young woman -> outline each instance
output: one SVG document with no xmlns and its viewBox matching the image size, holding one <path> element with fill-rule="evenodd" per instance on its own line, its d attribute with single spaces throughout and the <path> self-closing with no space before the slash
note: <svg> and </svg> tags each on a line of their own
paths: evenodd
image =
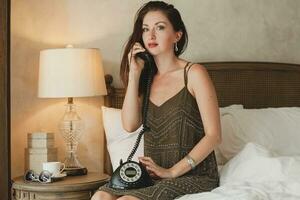
<svg viewBox="0 0 300 200">
<path fill-rule="evenodd" d="M 141 87 L 146 81 L 140 77 L 144 64 L 142 60 L 135 55 L 146 50 L 153 56 L 157 67 L 150 92 L 150 99 L 147 116 L 147 124 L 151 129 L 144 134 L 144 156 L 138 159 L 145 166 L 151 176 L 155 178 L 154 186 L 131 190 L 118 190 L 110 188 L 106 185 L 99 188 L 91 200 L 154 200 L 158 199 L 165 200 L 173 199 L 186 194 L 210 191 L 218 186 L 219 180 L 215 155 L 213 150 L 221 141 L 221 133 L 218 103 L 213 85 L 206 70 L 202 65 L 191 63 L 178 57 L 186 48 L 188 37 L 184 24 L 178 11 L 172 5 L 159 1 L 151 1 L 142 6 L 137 13 L 133 32 L 125 48 L 121 66 L 121 77 L 127 88 L 122 111 L 122 120 L 123 126 L 129 133 L 134 131 L 142 124 L 142 100 L 144 92 Z"/>
</svg>

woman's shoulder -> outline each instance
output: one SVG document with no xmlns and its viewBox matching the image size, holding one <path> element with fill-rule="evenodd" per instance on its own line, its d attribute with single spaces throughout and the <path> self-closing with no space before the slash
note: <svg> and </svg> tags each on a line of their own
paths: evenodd
<svg viewBox="0 0 300 200">
<path fill-rule="evenodd" d="M 181 60 L 181 67 L 179 68 L 185 69 L 188 77 L 188 79 L 195 80 L 197 80 L 202 77 L 203 78 L 208 77 L 208 73 L 205 66 L 199 63 L 194 62 L 182 59 Z"/>
<path fill-rule="evenodd" d="M 198 75 L 203 73 L 207 73 L 207 71 L 205 67 L 204 65 L 203 67 L 203 65 L 199 63 L 191 62 L 187 61 L 188 65 L 187 66 L 187 70 L 192 73 L 188 73 L 190 74 L 197 75 L 198 73 Z"/>
<path fill-rule="evenodd" d="M 181 68 L 186 68 L 184 67 L 189 68 L 192 68 L 190 69 L 191 71 L 193 67 L 194 68 L 196 68 L 196 72 L 198 70 L 206 70 L 204 66 L 199 63 L 194 62 L 187 60 L 182 59 L 180 60 L 181 64 Z M 193 71 L 195 70 L 195 69 L 193 69 Z"/>
<path fill-rule="evenodd" d="M 199 63 L 190 63 L 188 69 L 188 74 L 187 74 L 189 81 L 198 83 L 199 85 L 199 81 L 204 81 L 208 79 L 210 79 L 209 76 L 209 75 L 205 66 Z"/>
</svg>

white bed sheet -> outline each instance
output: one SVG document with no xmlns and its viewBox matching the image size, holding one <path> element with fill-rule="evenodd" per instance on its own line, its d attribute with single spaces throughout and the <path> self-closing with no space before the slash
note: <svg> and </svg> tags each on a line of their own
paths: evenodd
<svg viewBox="0 0 300 200">
<path fill-rule="evenodd" d="M 216 188 L 210 192 L 206 192 L 187 195 L 177 198 L 181 200 L 300 200 L 300 156 L 278 156 L 262 146 L 252 143 L 248 143 L 239 154 L 238 154 L 223 166 L 220 171 L 220 187 Z"/>
</svg>

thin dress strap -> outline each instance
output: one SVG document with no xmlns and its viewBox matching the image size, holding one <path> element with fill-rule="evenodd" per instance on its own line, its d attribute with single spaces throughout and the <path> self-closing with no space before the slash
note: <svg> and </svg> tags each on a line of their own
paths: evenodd
<svg viewBox="0 0 300 200">
<path fill-rule="evenodd" d="M 185 67 L 184 70 L 184 79 L 185 87 L 187 87 L 188 79 L 188 71 L 189 71 L 191 67 L 194 63 L 190 63 L 192 64 L 190 65 L 189 66 L 190 62 L 188 62 Z M 187 70 L 185 69 L 188 68 Z"/>
</svg>

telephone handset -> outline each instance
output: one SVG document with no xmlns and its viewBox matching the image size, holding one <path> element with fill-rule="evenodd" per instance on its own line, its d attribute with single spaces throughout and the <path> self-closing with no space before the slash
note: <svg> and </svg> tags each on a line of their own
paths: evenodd
<svg viewBox="0 0 300 200">
<path fill-rule="evenodd" d="M 143 127 L 138 136 L 135 144 L 131 152 L 128 157 L 126 162 L 123 163 L 122 158 L 120 161 L 120 165 L 113 173 L 109 182 L 109 187 L 116 189 L 136 189 L 151 186 L 154 184 L 148 172 L 144 166 L 140 163 L 133 161 L 132 162 L 132 158 L 135 153 L 140 142 L 142 136 L 145 132 L 149 130 L 149 128 L 146 123 L 147 112 L 148 108 L 149 101 L 150 89 L 153 78 L 155 68 L 155 63 L 153 58 L 150 53 L 146 52 L 141 52 L 136 55 L 145 61 L 145 65 L 143 70 L 147 77 L 146 88 L 145 94 L 143 102 L 143 108 L 142 112 L 143 118 Z"/>
<path fill-rule="evenodd" d="M 149 52 L 145 51 L 144 52 L 140 52 L 136 54 L 136 56 L 142 59 L 146 62 L 152 62 L 153 58 L 151 54 Z"/>
</svg>

